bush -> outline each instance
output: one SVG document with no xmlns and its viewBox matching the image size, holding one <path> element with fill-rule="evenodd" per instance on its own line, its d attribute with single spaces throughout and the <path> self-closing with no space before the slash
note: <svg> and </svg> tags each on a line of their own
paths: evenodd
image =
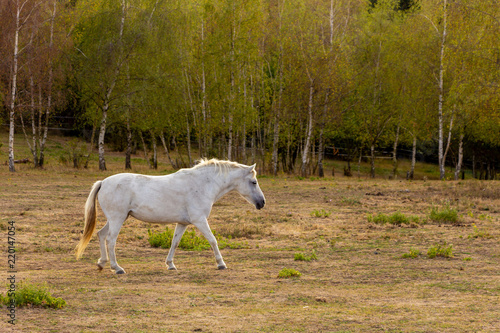
<svg viewBox="0 0 500 333">
<path fill-rule="evenodd" d="M 435 245 L 430 248 L 429 249 L 427 253 L 429 259 L 430 258 L 431 259 L 436 257 L 440 257 L 449 258 L 453 257 L 452 250 L 452 245 L 446 246 L 445 242 L 443 246 L 442 246 L 438 244 Z"/>
<path fill-rule="evenodd" d="M 389 223 L 395 225 L 401 225 L 403 224 L 408 225 L 412 223 L 419 224 L 420 220 L 418 216 L 412 216 L 408 217 L 402 213 L 396 212 L 391 215 L 387 215 L 380 213 L 376 215 L 369 214 L 367 217 L 368 222 L 379 224 L 384 224 Z"/>
<path fill-rule="evenodd" d="M 317 260 L 317 257 L 315 251 L 313 250 L 312 254 L 309 256 L 307 256 L 302 253 L 296 253 L 294 256 L 294 260 L 299 261 L 308 261 L 308 262 L 313 260 Z"/>
<path fill-rule="evenodd" d="M 420 255 L 420 251 L 416 249 L 410 249 L 409 253 L 404 253 L 402 256 L 402 258 L 416 258 Z"/>
<path fill-rule="evenodd" d="M 458 213 L 456 209 L 451 208 L 448 206 L 440 210 L 435 207 L 432 208 L 430 214 L 429 218 L 433 221 L 435 222 L 448 223 L 457 223 L 459 222 Z"/>
<path fill-rule="evenodd" d="M 299 277 L 302 275 L 299 271 L 292 269 L 284 268 L 279 272 L 278 277 L 279 278 L 290 278 Z"/>
<path fill-rule="evenodd" d="M 326 211 L 323 209 L 319 210 L 315 210 L 311 212 L 311 216 L 320 218 L 321 217 L 328 217 L 332 214 L 331 213 Z"/>
<path fill-rule="evenodd" d="M 197 235 L 195 230 L 193 229 L 185 232 L 179 243 L 179 248 L 186 250 L 200 251 L 212 248 L 211 247 L 208 241 L 202 236 L 201 237 Z M 174 233 L 174 229 L 166 228 L 164 232 L 155 233 L 148 229 L 149 236 L 148 241 L 152 247 L 170 248 Z M 218 242 L 219 249 L 223 249 L 228 247 L 233 249 L 246 247 L 242 244 L 237 242 L 231 242 L 215 232 L 213 232 Z"/>
<path fill-rule="evenodd" d="M 18 287 L 15 293 L 14 298 L 7 296 L 0 295 L 0 302 L 5 305 L 9 305 L 13 299 L 15 300 L 16 307 L 32 306 L 36 307 L 53 308 L 59 309 L 66 306 L 66 302 L 61 298 L 54 298 L 48 290 L 48 287 L 44 284 L 45 285 L 32 284 L 27 281 L 21 281 L 17 287 Z"/>
</svg>

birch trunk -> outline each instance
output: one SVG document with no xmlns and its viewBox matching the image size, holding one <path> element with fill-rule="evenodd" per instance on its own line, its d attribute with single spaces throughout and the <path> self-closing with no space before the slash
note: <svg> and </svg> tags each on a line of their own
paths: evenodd
<svg viewBox="0 0 500 333">
<path fill-rule="evenodd" d="M 318 173 L 319 177 L 324 177 L 324 168 L 323 164 L 324 156 L 324 131 L 326 120 L 326 116 L 328 105 L 329 91 L 328 89 L 325 95 L 325 104 L 323 110 L 322 119 L 320 127 L 319 139 L 318 154 Z"/>
<path fill-rule="evenodd" d="M 52 55 L 49 55 L 49 70 L 47 98 L 47 105 L 45 115 L 45 121 L 42 138 L 39 149 L 40 149 L 39 162 L 39 167 L 43 169 L 44 161 L 44 151 L 47 138 L 48 134 L 48 129 L 49 119 L 51 111 L 52 105 L 52 97 L 53 75 L 53 68 Z M 53 9 L 51 19 L 50 35 L 49 50 L 52 54 L 53 47 L 54 24 L 57 6 L 57 1 L 53 1 Z"/>
<path fill-rule="evenodd" d="M 152 140 L 153 152 L 153 161 L 152 168 L 156 169 L 155 170 L 158 168 L 157 155 L 157 143 L 155 134 L 151 131 Z"/>
<path fill-rule="evenodd" d="M 398 165 L 397 156 L 397 148 L 399 139 L 400 127 L 400 122 L 399 120 L 396 131 L 396 135 L 393 147 L 393 154 L 392 158 L 393 162 L 393 178 L 396 179 L 397 177 L 397 169 Z"/>
<path fill-rule="evenodd" d="M 143 147 L 145 159 L 149 168 L 151 169 L 152 167 L 148 156 L 146 143 L 145 142 L 142 131 L 139 131 L 139 134 Z"/>
<path fill-rule="evenodd" d="M 130 116 L 131 115 L 127 114 L 126 122 L 127 138 L 126 158 L 125 161 L 125 169 L 131 169 L 131 162 L 132 142 L 132 133 L 130 125 Z"/>
<path fill-rule="evenodd" d="M 19 44 L 19 35 L 21 28 L 20 19 L 20 15 L 22 8 L 17 1 L 16 16 L 16 28 L 14 34 L 14 43 L 13 62 L 12 73 L 11 98 L 9 108 L 9 146 L 8 150 L 9 154 L 9 172 L 15 172 L 14 157 L 14 144 L 15 110 L 15 106 L 17 95 L 17 84 L 18 66 Z"/>
<path fill-rule="evenodd" d="M 463 145 L 464 133 L 461 133 L 460 135 L 459 142 L 458 155 L 458 159 L 454 176 L 454 179 L 457 180 L 459 179 L 459 175 L 461 171 L 463 160 Z"/>
<path fill-rule="evenodd" d="M 443 114 L 444 92 L 443 78 L 444 74 L 444 55 L 446 38 L 447 28 L 447 0 L 444 0 L 443 9 L 443 29 L 441 39 L 440 59 L 438 88 L 439 88 L 438 115 L 438 161 L 440 173 L 440 178 L 442 181 L 445 177 L 445 167 L 443 133 Z"/>
<path fill-rule="evenodd" d="M 370 147 L 370 176 L 371 178 L 375 178 L 375 145 L 373 142 Z"/>
<path fill-rule="evenodd" d="M 164 148 L 165 154 L 166 154 L 169 161 L 171 165 L 174 169 L 177 169 L 177 166 L 172 160 L 167 146 L 166 143 L 163 132 L 160 135 L 160 137 L 162 144 Z"/>
<path fill-rule="evenodd" d="M 310 78 L 310 89 L 309 93 L 308 114 L 308 123 L 307 127 L 306 140 L 302 155 L 301 176 L 306 178 L 307 174 L 307 168 L 309 161 L 309 156 L 308 154 L 310 149 L 311 141 L 313 126 L 313 116 L 312 112 L 313 106 L 313 100 L 314 88 L 313 86 L 314 80 Z"/>
<path fill-rule="evenodd" d="M 452 129 L 453 127 L 454 114 L 452 114 L 450 121 L 449 129 L 448 134 L 447 143 L 443 156 L 443 170 L 444 168 L 446 159 L 449 149 L 451 142 Z"/>
<path fill-rule="evenodd" d="M 411 166 L 410 175 L 410 179 L 414 180 L 414 173 L 416 161 L 417 139 L 416 135 L 414 133 L 413 138 L 412 155 Z"/>
<path fill-rule="evenodd" d="M 108 113 L 110 106 L 111 97 L 115 86 L 119 76 L 122 65 L 119 60 L 116 65 L 110 85 L 107 89 L 106 93 L 104 97 L 103 105 L 102 110 L 102 116 L 99 134 L 98 144 L 99 162 L 99 170 L 103 171 L 106 170 L 105 156 L 104 141 L 106 130 L 106 125 Z M 122 0 L 122 14 L 120 26 L 119 37 L 118 44 L 121 45 L 122 43 L 123 32 L 125 23 L 126 9 L 126 0 Z"/>
</svg>

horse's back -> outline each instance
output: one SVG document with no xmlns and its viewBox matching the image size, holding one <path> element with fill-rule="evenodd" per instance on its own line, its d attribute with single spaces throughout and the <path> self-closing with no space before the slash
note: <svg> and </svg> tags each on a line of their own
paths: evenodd
<svg viewBox="0 0 500 333">
<path fill-rule="evenodd" d="M 186 223 L 189 219 L 187 211 L 187 204 L 190 200 L 189 191 L 191 187 L 189 179 L 182 174 L 173 174 L 162 176 L 152 176 L 129 173 L 121 173 L 109 177 L 103 180 L 98 200 L 101 206 L 106 215 L 120 215 L 120 219 L 124 214 L 133 216 L 140 220 L 148 222 L 169 223 Z"/>
</svg>

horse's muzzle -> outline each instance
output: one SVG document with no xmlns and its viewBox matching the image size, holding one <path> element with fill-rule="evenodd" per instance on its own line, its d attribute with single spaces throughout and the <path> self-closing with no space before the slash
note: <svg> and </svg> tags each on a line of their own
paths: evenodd
<svg viewBox="0 0 500 333">
<path fill-rule="evenodd" d="M 257 202 L 255 205 L 258 210 L 262 209 L 265 205 L 265 200 L 263 199 L 258 201 Z"/>
</svg>

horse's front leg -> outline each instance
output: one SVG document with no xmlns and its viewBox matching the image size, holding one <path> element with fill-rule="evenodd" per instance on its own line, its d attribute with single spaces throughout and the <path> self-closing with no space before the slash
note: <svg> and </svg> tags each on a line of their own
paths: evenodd
<svg viewBox="0 0 500 333">
<path fill-rule="evenodd" d="M 166 265 L 168 266 L 168 270 L 176 270 L 176 268 L 173 262 L 173 258 L 175 253 L 176 248 L 177 248 L 184 233 L 188 225 L 184 224 L 179 224 L 179 222 L 176 226 L 171 244 L 171 247 L 168 254 L 166 261 Z"/>
<path fill-rule="evenodd" d="M 195 223 L 193 223 L 200 231 L 208 241 L 211 246 L 213 250 L 218 267 L 218 269 L 226 269 L 227 267 L 223 260 L 223 259 L 218 247 L 217 241 L 210 228 L 206 219 L 204 219 L 199 222 Z"/>
</svg>

